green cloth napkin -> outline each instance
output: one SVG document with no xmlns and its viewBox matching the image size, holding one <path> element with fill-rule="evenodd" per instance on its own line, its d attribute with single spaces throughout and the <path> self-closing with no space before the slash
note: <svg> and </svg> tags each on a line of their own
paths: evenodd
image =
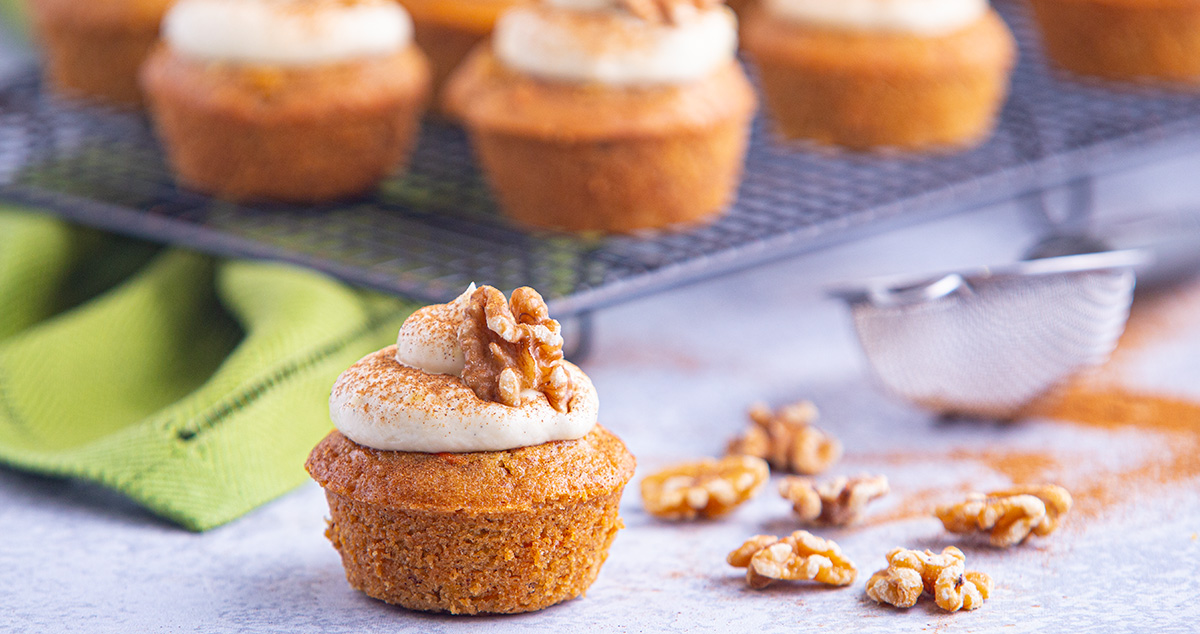
<svg viewBox="0 0 1200 634">
<path fill-rule="evenodd" d="M 23 40 L 26 39 L 29 19 L 26 5 L 25 4 L 27 0 L 0 0 L 0 26 L 4 27 L 8 32 Z"/>
<path fill-rule="evenodd" d="M 306 481 L 303 463 L 309 451 L 331 427 L 327 402 L 330 387 L 340 372 L 368 352 L 389 344 L 414 305 L 351 288 L 315 272 L 273 263 L 219 260 L 190 252 L 159 247 L 75 227 L 36 213 L 0 208 L 0 461 L 19 469 L 92 480 L 120 490 L 155 513 L 193 530 L 205 530 L 230 521 Z"/>
</svg>

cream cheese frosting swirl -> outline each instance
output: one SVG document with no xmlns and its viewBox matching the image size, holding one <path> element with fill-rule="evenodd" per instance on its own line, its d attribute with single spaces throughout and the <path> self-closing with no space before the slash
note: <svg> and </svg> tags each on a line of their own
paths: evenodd
<svg viewBox="0 0 1200 634">
<path fill-rule="evenodd" d="M 448 452 L 498 451 L 585 436 L 597 423 L 599 406 L 596 391 L 589 378 L 578 367 L 564 361 L 563 366 L 575 390 L 564 412 L 557 411 L 541 392 L 527 391 L 520 406 L 514 407 L 481 399 L 459 378 L 465 364 L 457 333 L 474 286 L 455 301 L 419 309 L 403 323 L 396 345 L 366 356 L 340 376 L 332 390 L 329 403 L 331 417 L 338 430 L 356 443 L 378 449 L 429 453 Z"/>
<path fill-rule="evenodd" d="M 163 25 L 163 37 L 172 50 L 191 58 L 208 61 L 295 66 L 326 64 L 390 55 L 408 47 L 412 38 L 412 24 L 409 15 L 397 2 L 387 0 L 181 0 L 166 13 Z"/>
<path fill-rule="evenodd" d="M 983 17 L 990 7 L 987 0 L 764 0 L 766 8 L 770 13 L 785 20 L 833 28 L 878 32 L 904 33 L 927 37 L 947 35 L 968 26 Z"/>
<path fill-rule="evenodd" d="M 737 23 L 732 11 L 722 5 L 700 10 L 686 4 L 674 12 L 674 21 L 670 23 L 648 22 L 619 9 L 615 0 L 549 0 L 545 5 L 512 8 L 501 15 L 493 33 L 493 50 L 500 62 L 508 67 L 531 76 L 552 80 L 625 86 L 666 85 L 686 83 L 702 79 L 734 59 L 737 48 Z"/>
</svg>

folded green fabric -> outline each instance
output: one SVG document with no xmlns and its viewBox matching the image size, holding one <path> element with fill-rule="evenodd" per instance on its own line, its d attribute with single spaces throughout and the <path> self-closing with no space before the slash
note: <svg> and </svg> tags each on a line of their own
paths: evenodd
<svg viewBox="0 0 1200 634">
<path fill-rule="evenodd" d="M 27 30 L 27 25 L 29 20 L 25 3 L 26 0 L 0 0 L 0 27 L 2 27 L 9 33 L 22 40 L 26 38 Z"/>
<path fill-rule="evenodd" d="M 218 260 L 182 250 L 162 248 L 70 226 L 36 213 L 0 209 L 0 462 L 31 471 L 89 479 L 119 489 L 154 512 L 195 531 L 226 523 L 297 486 L 307 478 L 302 465 L 309 450 L 331 428 L 327 403 L 329 389 L 339 373 L 363 355 L 390 343 L 414 305 L 351 288 L 317 273 L 281 264 Z"/>
</svg>

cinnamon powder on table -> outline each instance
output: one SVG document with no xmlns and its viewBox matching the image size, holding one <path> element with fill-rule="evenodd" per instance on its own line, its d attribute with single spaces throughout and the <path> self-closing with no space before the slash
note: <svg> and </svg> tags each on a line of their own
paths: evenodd
<svg viewBox="0 0 1200 634">
<path fill-rule="evenodd" d="M 1147 484 L 1175 484 L 1200 476 L 1200 404 L 1170 397 L 1130 392 L 1115 388 L 1097 390 L 1072 384 L 1054 396 L 1043 401 L 1031 410 L 1031 415 L 1052 418 L 1063 422 L 1111 430 L 1131 428 L 1167 437 L 1166 450 L 1131 469 L 1105 474 L 1074 491 L 1080 513 L 1094 515 L 1113 504 L 1126 502 L 1145 490 Z"/>
<path fill-rule="evenodd" d="M 1093 480 L 1075 492 L 1080 513 L 1094 514 L 1114 504 L 1125 502 L 1145 491 L 1147 485 L 1169 485 L 1200 477 L 1200 404 L 1181 397 L 1135 391 L 1120 386 L 1120 371 L 1129 361 L 1132 353 L 1165 340 L 1196 340 L 1200 311 L 1200 283 L 1188 287 L 1142 295 L 1134 303 L 1126 330 L 1110 361 L 1095 374 L 1078 378 L 1030 406 L 1027 415 L 1106 430 L 1123 431 L 1132 429 L 1163 437 L 1166 449 L 1136 467 Z"/>
<path fill-rule="evenodd" d="M 1179 293 L 1154 295 L 1136 301 L 1128 327 L 1110 363 L 1095 373 L 1075 379 L 1028 406 L 1021 417 L 1050 419 L 1059 423 L 1115 432 L 1134 430 L 1164 438 L 1164 450 L 1147 456 L 1133 468 L 1075 474 L 1053 452 L 1003 449 L 971 450 L 961 449 L 943 453 L 919 452 L 890 453 L 880 456 L 856 456 L 866 460 L 897 464 L 937 461 L 976 461 L 1007 477 L 1016 485 L 1058 481 L 1071 489 L 1076 501 L 1076 513 L 1092 518 L 1117 505 L 1129 502 L 1153 488 L 1200 478 L 1200 404 L 1177 397 L 1137 392 L 1119 386 L 1119 371 L 1130 352 L 1151 343 L 1183 334 L 1197 323 L 1195 316 L 1200 313 L 1200 284 Z M 936 503 L 977 488 L 965 481 L 959 487 L 922 489 L 908 494 L 898 509 L 870 520 L 868 525 L 926 516 Z"/>
</svg>

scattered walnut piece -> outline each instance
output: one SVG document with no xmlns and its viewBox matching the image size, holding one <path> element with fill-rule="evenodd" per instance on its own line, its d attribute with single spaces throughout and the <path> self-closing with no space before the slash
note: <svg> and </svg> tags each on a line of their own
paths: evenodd
<svg viewBox="0 0 1200 634">
<path fill-rule="evenodd" d="M 995 547 L 1006 547 L 1023 542 L 1031 534 L 1045 536 L 1054 531 L 1073 503 L 1068 490 L 1056 485 L 1020 486 L 984 495 L 980 493 L 971 494 L 966 501 L 957 504 L 940 507 L 934 512 L 948 531 L 956 533 L 989 532 L 989 541 Z"/>
<path fill-rule="evenodd" d="M 653 515 L 668 519 L 716 518 L 726 514 L 759 492 L 769 478 L 769 466 L 762 460 L 752 456 L 736 455 L 717 460 L 709 458 L 676 466 L 645 477 L 640 484 L 645 509 Z"/>
<path fill-rule="evenodd" d="M 992 587 L 992 580 L 987 574 L 975 571 L 967 571 L 947 569 L 939 577 L 935 585 L 934 593 L 935 603 L 944 610 L 951 612 L 978 609 L 990 595 Z"/>
<path fill-rule="evenodd" d="M 462 376 L 465 383 L 482 399 L 515 407 L 520 406 L 527 389 L 543 393 L 552 407 L 561 412 L 567 412 L 574 390 L 563 362 L 562 341 L 559 322 L 550 318 L 543 298 L 533 288 L 523 287 L 514 290 L 510 301 L 506 301 L 503 293 L 493 287 L 483 286 L 474 291 L 464 311 L 464 318 L 459 327 L 458 337 L 464 353 L 465 365 Z"/>
<path fill-rule="evenodd" d="M 921 575 L 924 589 L 932 594 L 938 577 L 947 569 L 961 569 L 965 564 L 965 556 L 959 548 L 952 546 L 948 546 L 940 553 L 934 553 L 929 550 L 922 551 L 900 548 L 896 548 L 889 552 L 886 557 L 890 567 L 916 570 Z"/>
<path fill-rule="evenodd" d="M 958 548 L 951 546 L 936 554 L 929 550 L 921 551 L 897 548 L 887 554 L 888 567 L 873 574 L 867 585 L 867 595 L 876 601 L 903 608 L 913 607 L 923 590 L 933 596 L 936 604 L 943 609 L 952 612 L 962 609 L 971 610 L 978 609 L 990 595 L 992 584 L 990 577 L 983 573 L 965 570 L 965 556 Z"/>
<path fill-rule="evenodd" d="M 817 408 L 810 402 L 804 401 L 783 407 L 773 413 L 765 404 L 755 404 L 748 413 L 753 424 L 744 436 L 735 439 L 728 446 L 727 453 L 751 455 L 766 459 L 774 469 L 809 475 L 816 474 L 827 469 L 842 456 L 842 447 L 839 441 L 811 424 L 818 416 Z"/>
<path fill-rule="evenodd" d="M 1044 503 L 1046 510 L 1046 517 L 1031 529 L 1034 535 L 1041 536 L 1049 535 L 1057 529 L 1063 516 L 1069 511 L 1073 503 L 1072 496 L 1065 488 L 1057 485 L 1032 485 L 1028 486 L 1019 486 L 989 493 L 989 496 L 996 497 L 1020 495 L 1033 495 L 1037 497 Z"/>
<path fill-rule="evenodd" d="M 727 556 L 727 561 L 731 566 L 747 568 L 747 585 L 756 589 L 765 587 L 776 580 L 811 580 L 830 585 L 841 586 L 852 584 L 857 574 L 855 566 L 842 552 L 839 546 L 833 541 L 820 538 L 806 531 L 801 530 L 781 539 L 764 535 L 754 536 Z"/>
<path fill-rule="evenodd" d="M 910 568 L 894 568 L 890 567 L 874 573 L 867 582 L 866 592 L 869 597 L 880 603 L 885 603 L 902 608 L 908 608 L 914 606 L 925 588 L 920 573 Z"/>
<path fill-rule="evenodd" d="M 687 7 L 702 11 L 722 4 L 725 0 L 620 0 L 619 6 L 634 17 L 653 24 L 677 24 Z"/>
<path fill-rule="evenodd" d="M 780 484 L 780 494 L 793 503 L 793 509 L 802 521 L 822 525 L 845 526 L 853 523 L 859 519 L 867 503 L 887 494 L 890 490 L 886 476 L 859 475 L 852 477 L 843 476 L 818 484 L 811 478 L 788 476 Z"/>
</svg>

